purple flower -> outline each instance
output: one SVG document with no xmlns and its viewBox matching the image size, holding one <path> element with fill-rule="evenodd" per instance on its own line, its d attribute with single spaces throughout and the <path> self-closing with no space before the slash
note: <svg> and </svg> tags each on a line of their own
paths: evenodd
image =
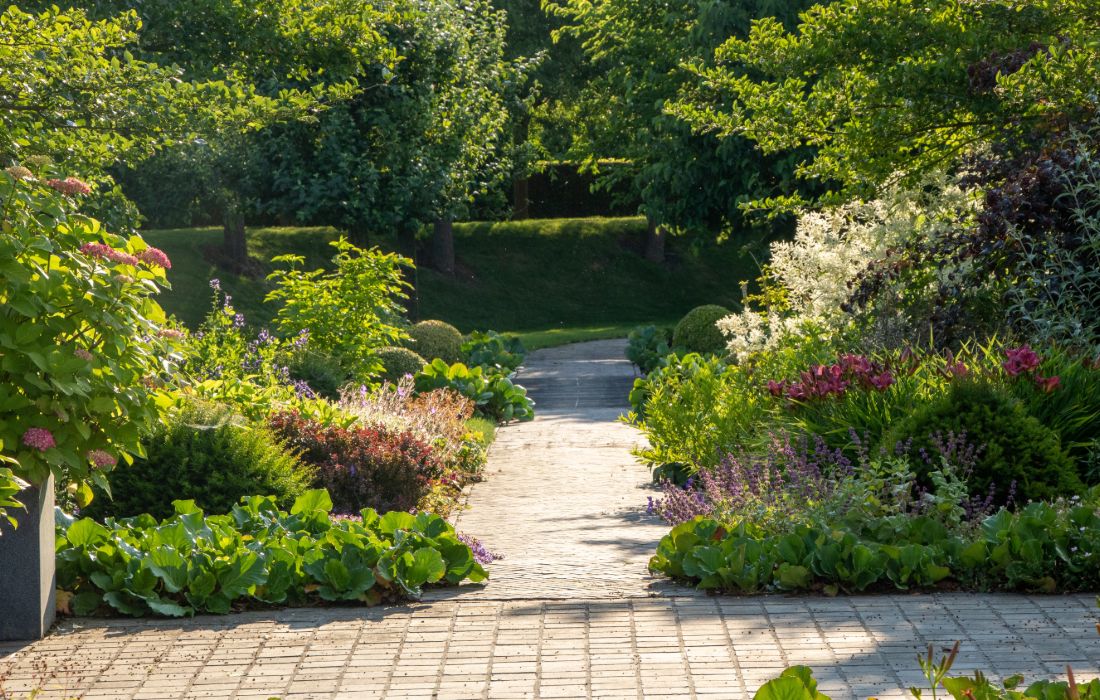
<svg viewBox="0 0 1100 700">
<path fill-rule="evenodd" d="M 464 534 L 458 534 L 457 538 L 469 547 L 476 561 L 481 564 L 485 565 L 490 564 L 497 560 L 503 559 L 502 555 L 493 552 L 486 548 L 482 542 L 475 537 Z"/>
<path fill-rule="evenodd" d="M 240 313 L 236 313 L 233 320 L 233 328 L 238 329 L 242 329 L 245 325 L 245 319 L 244 315 Z"/>
<path fill-rule="evenodd" d="M 28 428 L 22 437 L 22 441 L 24 445 L 43 452 L 56 446 L 55 438 L 49 430 L 41 428 Z"/>
<path fill-rule="evenodd" d="M 221 286 L 220 279 L 214 278 L 209 280 L 209 285 L 212 289 L 217 291 L 221 291 Z"/>
</svg>

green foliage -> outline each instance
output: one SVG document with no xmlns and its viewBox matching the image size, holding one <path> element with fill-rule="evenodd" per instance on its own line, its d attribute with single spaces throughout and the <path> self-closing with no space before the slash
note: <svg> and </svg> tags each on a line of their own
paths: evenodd
<svg viewBox="0 0 1100 700">
<path fill-rule="evenodd" d="M 732 37 L 716 53 L 716 66 L 696 65 L 706 94 L 684 100 L 674 111 L 701 129 L 754 140 L 768 154 L 811 145 L 813 155 L 802 163 L 800 173 L 826 182 L 839 182 L 852 194 L 865 194 L 899 174 L 912 176 L 953 163 L 976 144 L 1032 137 L 1095 113 L 1095 104 L 1086 86 L 1097 83 L 1097 47 L 1092 38 L 1095 8 L 1089 1 L 997 0 L 974 5 L 946 0 L 865 0 L 819 4 L 801 15 L 797 29 L 789 30 L 774 18 L 757 21 L 748 37 Z"/>
<path fill-rule="evenodd" d="M 0 154 L 20 162 L 31 156 L 52 156 L 67 170 L 91 178 L 101 177 L 109 167 L 120 161 L 133 162 L 183 138 L 264 123 L 281 115 L 302 114 L 317 102 L 304 93 L 288 89 L 272 97 L 261 96 L 253 86 L 219 78 L 205 83 L 182 80 L 179 70 L 136 59 L 128 49 L 137 49 L 140 21 L 128 2 L 106 19 L 92 19 L 81 9 L 60 9 L 49 3 L 41 3 L 41 12 L 33 15 L 11 5 L 0 13 L 0 63 L 6 67 L 0 78 L 0 95 L 6 96 L 0 108 Z"/>
<path fill-rule="evenodd" d="M 7 509 L 25 509 L 24 505 L 14 497 L 29 486 L 27 482 L 17 477 L 9 467 L 0 467 L 0 525 L 5 519 L 13 528 L 19 526 L 16 517 L 8 513 Z M 0 535 L 4 533 L 0 526 Z"/>
<path fill-rule="evenodd" d="M 1021 501 L 1073 494 L 1081 488 L 1074 463 L 1061 446 L 1058 434 L 1027 413 L 1026 408 L 1007 391 L 989 382 L 977 380 L 952 382 L 945 395 L 925 406 L 916 407 L 909 416 L 899 421 L 883 438 L 884 447 L 910 440 L 919 447 L 928 447 L 929 436 L 939 433 L 965 434 L 968 441 L 981 447 L 982 451 L 968 480 L 972 495 L 983 495 L 991 491 L 1004 498 L 1014 483 L 1017 496 Z"/>
<path fill-rule="evenodd" d="M 402 270 L 412 262 L 398 255 L 377 250 L 361 250 L 341 237 L 330 244 L 338 251 L 332 261 L 334 267 L 330 272 L 320 268 L 308 273 L 297 268 L 305 260 L 299 255 L 277 256 L 273 261 L 290 263 L 290 268 L 276 271 L 267 277 L 276 284 L 265 300 L 283 303 L 275 317 L 279 330 L 289 336 L 308 331 L 311 342 L 344 360 L 357 378 L 371 378 L 382 369 L 373 353 L 376 348 L 392 345 L 406 337 L 401 324 L 401 300 L 405 298 L 408 285 L 402 277 Z"/>
<path fill-rule="evenodd" d="M 527 396 L 525 388 L 516 384 L 506 375 L 487 372 L 481 366 L 470 368 L 460 363 L 449 365 L 440 359 L 436 359 L 421 370 L 415 377 L 415 390 L 422 393 L 444 388 L 451 389 L 472 400 L 475 404 L 477 413 L 503 423 L 514 420 L 521 421 L 532 420 L 534 416 L 534 401 Z"/>
<path fill-rule="evenodd" d="M 129 466 L 117 469 L 110 476 L 110 496 L 98 492 L 95 502 L 81 513 L 93 518 L 133 516 L 146 513 L 160 519 L 173 513 L 172 502 L 178 499 L 191 500 L 206 511 L 218 514 L 227 513 L 242 497 L 258 493 L 270 495 L 280 507 L 286 507 L 311 486 L 313 474 L 266 426 L 243 424 L 224 406 L 194 402 L 175 412 L 143 441 L 147 454 Z"/>
<path fill-rule="evenodd" d="M 299 382 L 305 382 L 309 389 L 318 396 L 331 400 L 338 399 L 341 390 L 351 378 L 342 360 L 338 357 L 316 349 L 307 348 L 294 350 L 286 360 L 290 379 Z"/>
<path fill-rule="evenodd" d="M 603 174 L 607 182 L 625 178 L 642 201 L 641 211 L 653 222 L 673 231 L 710 235 L 743 229 L 743 219 L 738 204 L 753 197 L 790 193 L 791 159 L 764 157 L 748 140 L 735 138 L 722 142 L 713 135 L 692 129 L 666 111 L 683 91 L 693 92 L 693 78 L 686 65 L 713 65 L 715 48 L 731 36 L 746 36 L 754 18 L 778 16 L 775 22 L 793 24 L 799 11 L 811 4 L 805 0 L 779 3 L 769 0 L 723 3 L 676 0 L 655 5 L 645 0 L 612 0 L 596 3 L 579 0 L 562 0 L 546 3 L 547 10 L 566 22 L 554 36 L 576 38 L 596 73 L 576 100 L 570 157 L 595 167 L 598 158 L 618 157 L 632 165 Z"/>
<path fill-rule="evenodd" d="M 931 515 L 869 515 L 857 510 L 845 517 L 829 517 L 767 529 L 748 519 L 723 522 L 702 515 L 675 527 L 660 543 L 649 568 L 677 578 L 695 581 L 702 588 L 747 592 L 769 589 L 796 590 L 823 587 L 827 590 L 861 591 L 873 587 L 928 588 L 948 578 L 977 588 L 1035 591 L 1090 590 L 1097 585 L 1098 570 L 1092 558 L 1100 541 L 1100 489 L 1094 489 L 1073 502 L 1032 503 L 1013 513 L 1002 509 L 971 529 L 952 528 Z"/>
<path fill-rule="evenodd" d="M 501 334 L 491 331 L 475 331 L 466 336 L 461 347 L 462 361 L 469 366 L 480 366 L 490 370 L 511 372 L 518 368 L 526 356 L 526 348 L 519 338 L 510 334 Z"/>
<path fill-rule="evenodd" d="M 167 260 L 150 257 L 150 249 L 140 237 L 124 238 L 104 231 L 98 221 L 76 214 L 78 191 L 65 196 L 41 180 L 61 173 L 41 172 L 29 175 L 15 168 L 0 174 L 0 190 L 4 223 L 0 236 L 0 443 L 3 457 L 16 460 L 15 474 L 33 483 L 43 483 L 52 470 L 59 486 L 75 485 L 77 502 L 85 505 L 91 497 L 90 480 L 104 487 L 107 473 L 116 461 L 140 453 L 140 431 L 158 420 L 156 385 L 174 368 L 172 336 L 164 337 L 165 315 L 151 297 L 166 281 L 161 263 L 171 265 Z"/>
<path fill-rule="evenodd" d="M 426 320 L 415 324 L 408 331 L 408 347 L 416 352 L 420 356 L 430 360 L 440 359 L 449 364 L 462 360 L 462 352 L 463 338 L 461 333 L 453 326 L 442 321 L 434 320 Z"/>
<path fill-rule="evenodd" d="M 1077 681 L 1069 668 L 1070 678 L 1066 682 L 1040 681 L 1033 683 L 1022 690 L 1018 690 L 1024 680 L 1023 675 L 1012 675 L 996 686 L 982 671 L 976 671 L 972 677 L 948 677 L 960 652 L 957 640 L 953 648 L 937 660 L 934 653 L 934 645 L 929 644 L 927 656 L 917 655 L 917 661 L 934 699 L 938 697 L 940 687 L 956 700 L 1100 700 L 1100 678 L 1089 682 Z M 803 666 L 794 666 L 787 669 L 777 678 L 765 683 L 754 696 L 754 700 L 831 700 L 817 691 L 817 684 L 810 669 Z M 909 691 L 916 700 L 924 698 L 923 691 L 912 686 Z"/>
<path fill-rule="evenodd" d="M 75 594 L 72 601 L 74 613 L 85 615 L 109 608 L 123 615 L 180 617 L 200 613 L 224 614 L 239 606 L 299 604 L 327 601 L 352 601 L 374 604 L 387 600 L 419 597 L 425 585 L 485 580 L 486 573 L 447 522 L 435 515 L 392 512 L 382 516 L 369 509 L 362 512 L 361 519 L 331 519 L 332 502 L 324 490 L 302 493 L 288 512 L 279 510 L 273 498 L 256 496 L 245 498 L 227 515 L 207 516 L 189 500 L 175 501 L 175 515 L 161 522 L 148 515 L 99 523 L 89 518 L 77 520 L 59 514 L 57 542 L 58 587 Z"/>
<path fill-rule="evenodd" d="M 729 310 L 724 307 L 712 304 L 697 307 L 688 312 L 677 324 L 673 332 L 673 343 L 675 347 L 681 347 L 690 352 L 719 355 L 726 355 L 726 340 L 716 325 L 717 321 L 729 315 Z"/>
<path fill-rule="evenodd" d="M 626 351 L 626 356 L 644 375 L 652 372 L 659 364 L 662 359 L 671 353 L 672 333 L 668 328 L 650 325 L 635 327 L 628 335 L 628 345 Z"/>
<path fill-rule="evenodd" d="M 687 464 L 690 470 L 712 468 L 728 453 L 752 439 L 760 429 L 767 405 L 749 374 L 741 367 L 726 367 L 718 358 L 689 354 L 682 358 L 672 355 L 667 358 L 665 366 L 657 368 L 645 378 L 636 380 L 630 399 L 636 410 L 627 419 L 643 429 L 650 445 L 636 452 L 650 466 L 675 463 Z"/>
<path fill-rule="evenodd" d="M 428 363 L 422 356 L 407 348 L 401 347 L 381 347 L 374 354 L 383 367 L 381 378 L 390 382 L 396 382 L 406 375 L 414 375 L 422 369 Z"/>
</svg>

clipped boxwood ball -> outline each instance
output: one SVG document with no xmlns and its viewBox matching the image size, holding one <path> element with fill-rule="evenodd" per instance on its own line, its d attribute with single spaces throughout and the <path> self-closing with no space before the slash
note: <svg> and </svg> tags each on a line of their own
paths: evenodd
<svg viewBox="0 0 1100 700">
<path fill-rule="evenodd" d="M 891 429 L 884 438 L 883 447 L 888 449 L 897 444 L 911 442 L 913 454 L 923 449 L 934 456 L 932 435 L 964 432 L 967 443 L 982 448 L 966 482 L 971 495 L 982 498 L 992 490 L 997 503 L 1002 503 L 1015 483 L 1015 501 L 1044 500 L 1080 492 L 1083 487 L 1077 477 L 1075 464 L 1062 446 L 1058 434 L 1029 413 L 1023 404 L 1004 388 L 982 380 L 955 380 L 946 394 L 915 410 Z M 918 478 L 928 486 L 928 465 L 917 464 Z"/>
<path fill-rule="evenodd" d="M 717 321 L 729 315 L 731 311 L 719 305 L 705 305 L 694 308 L 690 311 L 679 321 L 674 330 L 673 337 L 673 346 L 684 348 L 691 352 L 721 355 L 726 353 L 726 340 L 716 325 Z"/>
<path fill-rule="evenodd" d="M 434 320 L 427 320 L 415 324 L 409 331 L 410 338 L 409 347 L 419 355 L 429 361 L 439 358 L 451 365 L 462 360 L 461 348 L 463 341 L 463 336 L 455 327 L 442 321 Z"/>
<path fill-rule="evenodd" d="M 397 382 L 407 374 L 415 375 L 428 363 L 419 354 L 407 348 L 399 347 L 382 347 L 375 351 L 376 357 L 381 361 L 383 368 L 382 378 L 391 382 Z"/>
</svg>

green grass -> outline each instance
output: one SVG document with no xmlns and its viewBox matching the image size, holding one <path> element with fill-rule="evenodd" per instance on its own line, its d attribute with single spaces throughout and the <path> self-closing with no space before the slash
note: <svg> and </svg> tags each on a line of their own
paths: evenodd
<svg viewBox="0 0 1100 700">
<path fill-rule="evenodd" d="M 487 447 L 493 443 L 496 437 L 496 433 L 497 425 L 493 420 L 480 417 L 473 417 L 466 421 L 466 427 L 469 432 L 480 434 L 480 443 Z"/>
<path fill-rule="evenodd" d="M 443 319 L 465 332 L 480 329 L 519 332 L 531 349 L 580 340 L 624 336 L 633 325 L 657 322 L 672 323 L 695 305 L 713 302 L 736 308 L 740 295 L 739 281 L 757 277 L 758 268 L 747 248 L 760 257 L 767 242 L 757 234 L 721 245 L 712 243 L 694 249 L 676 238 L 669 243 L 669 262 L 662 266 L 646 261 L 640 253 L 644 239 L 644 221 L 639 218 L 591 218 L 455 224 L 458 275 L 449 278 L 422 266 L 416 271 L 419 317 Z M 194 328 L 210 308 L 209 279 L 217 276 L 250 323 L 268 324 L 275 310 L 261 300 L 270 288 L 265 279 L 250 279 L 222 272 L 205 260 L 202 249 L 219 245 L 222 237 L 219 228 L 149 231 L 144 234 L 150 244 L 164 249 L 174 263 L 168 276 L 173 288 L 159 298 L 166 310 Z M 275 255 L 293 252 L 304 256 L 309 267 L 325 266 L 332 252 L 327 243 L 337 232 L 322 228 L 258 228 L 249 230 L 250 254 L 266 264 Z M 371 243 L 392 250 L 393 241 L 380 239 Z"/>
</svg>

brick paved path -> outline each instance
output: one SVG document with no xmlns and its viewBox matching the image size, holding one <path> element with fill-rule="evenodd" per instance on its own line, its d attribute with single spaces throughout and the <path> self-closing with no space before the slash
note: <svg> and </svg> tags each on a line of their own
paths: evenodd
<svg viewBox="0 0 1100 700">
<path fill-rule="evenodd" d="M 920 683 L 913 656 L 931 642 L 942 648 L 962 639 L 959 672 L 979 668 L 1004 677 L 1020 671 L 1030 678 L 1061 676 L 1068 662 L 1086 679 L 1100 670 L 1100 642 L 1094 596 L 900 595 L 826 599 L 809 597 L 706 597 L 648 576 L 644 563 L 663 528 L 643 515 L 646 473 L 631 461 L 626 449 L 637 438 L 630 428 L 616 423 L 631 372 L 621 358 L 622 342 L 604 342 L 533 353 L 523 378 L 539 402 L 539 420 L 502 430 L 491 459 L 488 481 L 476 486 L 458 527 L 481 537 L 508 557 L 492 567 L 492 584 L 437 592 L 424 604 L 386 608 L 297 609 L 185 620 L 67 620 L 46 640 L 30 645 L 0 645 L 0 674 L 10 698 L 24 698 L 30 689 L 45 686 L 40 698 L 387 698 L 749 698 L 761 683 L 793 663 L 814 666 L 824 692 L 835 698 L 905 698 L 903 688 Z"/>
</svg>

